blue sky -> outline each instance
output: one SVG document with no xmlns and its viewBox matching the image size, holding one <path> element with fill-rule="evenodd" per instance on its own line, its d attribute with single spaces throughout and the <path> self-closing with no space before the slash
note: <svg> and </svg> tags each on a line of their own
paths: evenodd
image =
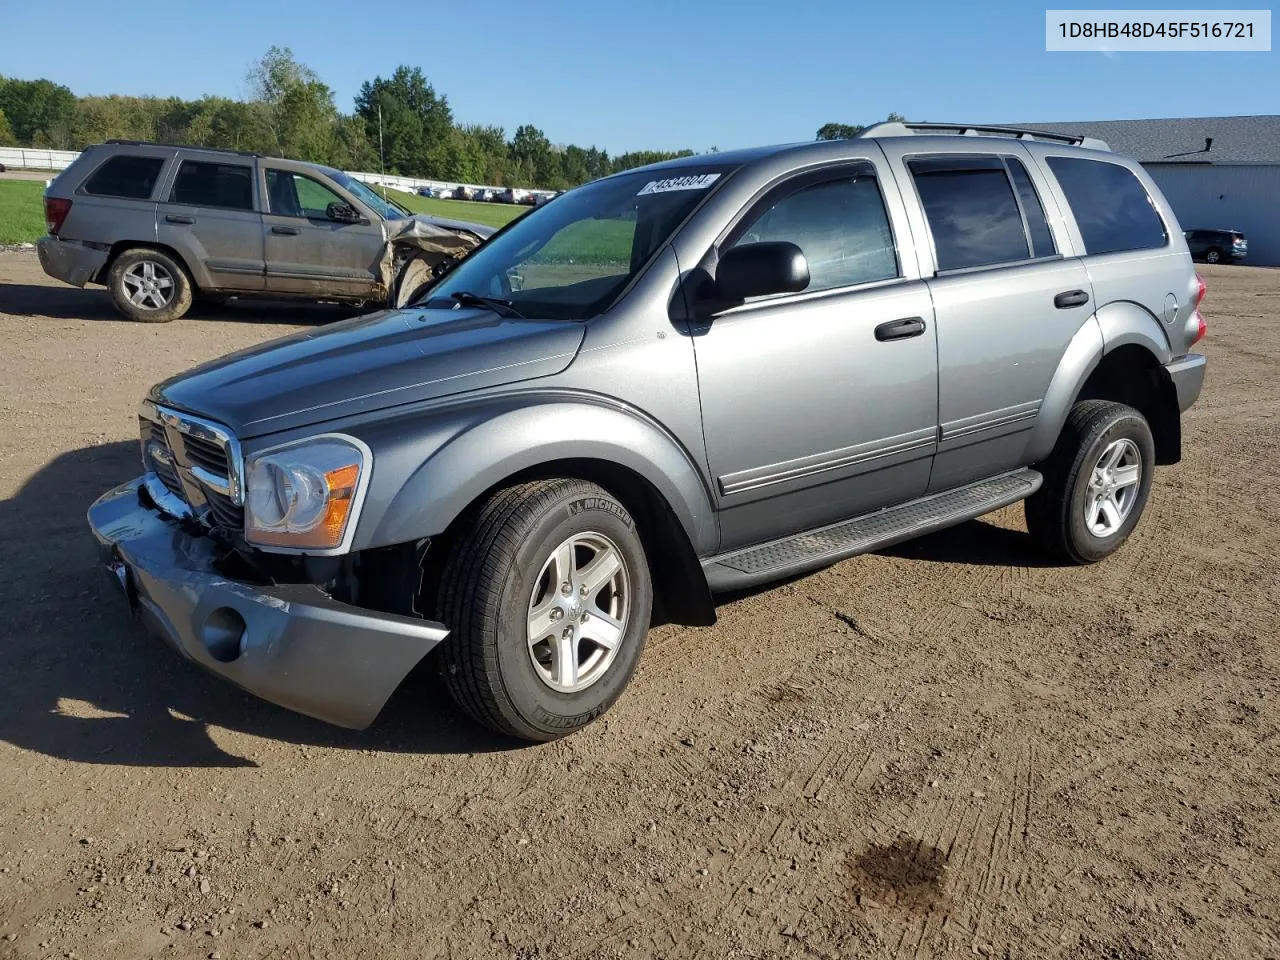
<svg viewBox="0 0 1280 960">
<path fill-rule="evenodd" d="M 810 138 L 824 121 L 869 122 L 895 110 L 913 120 L 1003 122 L 1270 113 L 1280 111 L 1280 53 L 1046 53 L 1043 5 L 1024 2 L 940 3 L 779 2 L 770 0 L 706 3 L 653 0 L 640 4 L 557 0 L 548 4 L 471 0 L 461 3 L 357 3 L 332 0 L 218 0 L 133 0 L 123 5 L 97 0 L 12 1 L 0 17 L 0 75 L 50 78 L 80 93 L 243 96 L 246 68 L 272 44 L 290 47 L 334 89 L 339 107 L 347 112 L 362 81 L 406 63 L 421 67 L 461 121 L 499 124 L 510 134 L 519 123 L 534 122 L 556 143 L 596 144 L 614 153 L 643 148 L 704 150 Z"/>
</svg>

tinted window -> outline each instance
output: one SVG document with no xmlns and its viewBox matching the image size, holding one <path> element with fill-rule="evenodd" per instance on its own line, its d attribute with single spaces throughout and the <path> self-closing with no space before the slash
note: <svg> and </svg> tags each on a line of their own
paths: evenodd
<svg viewBox="0 0 1280 960">
<path fill-rule="evenodd" d="M 751 220 L 732 245 L 769 241 L 789 241 L 800 247 L 808 262 L 811 280 L 807 290 L 814 291 L 882 280 L 899 276 L 892 235 L 878 184 L 870 167 L 865 172 L 805 187 L 771 202 Z"/>
<path fill-rule="evenodd" d="M 164 164 L 164 158 L 118 155 L 109 159 L 90 176 L 82 188 L 87 194 L 138 199 L 149 199 Z"/>
<path fill-rule="evenodd" d="M 184 161 L 178 171 L 170 199 L 175 203 L 245 210 L 253 210 L 252 170 L 249 166 L 204 162 Z"/>
<path fill-rule="evenodd" d="M 349 205 L 344 198 L 320 182 L 302 174 L 268 168 L 266 176 L 270 208 L 272 214 L 283 216 L 302 217 L 313 219 L 328 219 L 327 208 L 330 203 Z"/>
<path fill-rule="evenodd" d="M 998 158 L 949 157 L 909 161 L 909 165 L 933 236 L 940 271 L 1029 259 L 1030 253 L 1022 219 L 1009 177 Z"/>
<path fill-rule="evenodd" d="M 1052 256 L 1058 252 L 1047 222 L 1042 204 L 1038 194 L 1024 165 L 1018 159 L 1009 157 L 1006 161 L 1020 200 L 1032 243 L 1033 255 L 1037 257 Z"/>
<path fill-rule="evenodd" d="M 1117 164 L 1081 158 L 1049 157 L 1047 162 L 1061 186 L 1081 231 L 1087 254 L 1158 248 L 1166 245 L 1167 235 L 1163 224 L 1142 184 L 1130 170 Z"/>
</svg>

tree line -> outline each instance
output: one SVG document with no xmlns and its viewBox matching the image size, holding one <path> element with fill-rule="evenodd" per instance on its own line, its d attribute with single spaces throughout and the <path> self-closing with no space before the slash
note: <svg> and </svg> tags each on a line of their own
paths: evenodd
<svg viewBox="0 0 1280 960">
<path fill-rule="evenodd" d="M 595 146 L 553 145 L 544 132 L 533 124 L 520 125 L 509 139 L 502 127 L 457 122 L 445 94 L 437 92 L 419 67 L 400 66 L 388 77 L 378 76 L 362 85 L 350 114 L 339 110 L 332 89 L 287 48 L 273 47 L 247 73 L 249 96 L 242 100 L 216 96 L 187 100 L 174 97 L 79 96 L 48 79 L 26 80 L 0 77 L 0 144 L 70 150 L 116 138 L 234 149 L 321 163 L 349 170 L 382 171 L 408 176 L 493 185 L 563 189 L 618 171 L 694 152 L 640 151 L 613 156 Z"/>
</svg>

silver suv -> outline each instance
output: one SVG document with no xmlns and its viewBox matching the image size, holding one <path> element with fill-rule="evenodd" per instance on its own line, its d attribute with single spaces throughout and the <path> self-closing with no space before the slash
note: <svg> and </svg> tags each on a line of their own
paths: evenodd
<svg viewBox="0 0 1280 960">
<path fill-rule="evenodd" d="M 417 287 L 490 236 L 492 227 L 413 214 L 342 171 L 316 165 L 237 152 L 111 140 L 87 150 L 46 189 L 45 208 L 48 233 L 36 246 L 45 273 L 74 285 L 107 284 L 117 309 L 135 321 L 164 322 L 183 316 L 196 298 L 259 297 L 397 305 L 407 300 Z"/>
<path fill-rule="evenodd" d="M 855 139 L 755 149 L 682 159 L 615 175 L 567 192 L 510 225 L 432 284 L 414 304 L 294 336 L 210 363 L 155 386 L 140 408 L 144 474 L 99 499 L 88 518 L 133 606 L 171 645 L 207 668 L 274 702 L 351 728 L 369 724 L 408 672 L 432 650 L 454 699 L 473 717 L 512 736 L 544 741 L 581 727 L 606 711 L 631 679 L 652 620 L 704 625 L 715 621 L 713 594 L 790 577 L 1024 500 L 1029 538 L 1064 564 L 1097 562 L 1121 546 L 1144 513 L 1155 467 L 1181 458 L 1180 416 L 1200 394 L 1206 360 L 1190 350 L 1204 333 L 1200 284 L 1172 210 L 1141 166 L 1090 140 L 998 129 L 889 124 Z"/>
</svg>

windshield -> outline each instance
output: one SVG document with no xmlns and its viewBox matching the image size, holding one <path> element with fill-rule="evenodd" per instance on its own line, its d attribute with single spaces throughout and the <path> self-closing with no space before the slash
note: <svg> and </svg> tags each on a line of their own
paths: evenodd
<svg viewBox="0 0 1280 960">
<path fill-rule="evenodd" d="M 507 300 L 513 310 L 526 317 L 576 320 L 587 319 L 607 307 L 707 194 L 721 183 L 732 168 L 707 166 L 681 169 L 660 174 L 642 171 L 596 181 L 575 189 L 529 213 L 465 259 L 428 291 L 429 306 L 453 306 L 452 296 L 463 293 Z"/>
<path fill-rule="evenodd" d="M 366 184 L 339 171 L 335 171 L 331 173 L 333 179 L 385 219 L 392 220 L 405 218 L 411 214 L 408 209 L 389 199 L 385 199 Z"/>
</svg>

